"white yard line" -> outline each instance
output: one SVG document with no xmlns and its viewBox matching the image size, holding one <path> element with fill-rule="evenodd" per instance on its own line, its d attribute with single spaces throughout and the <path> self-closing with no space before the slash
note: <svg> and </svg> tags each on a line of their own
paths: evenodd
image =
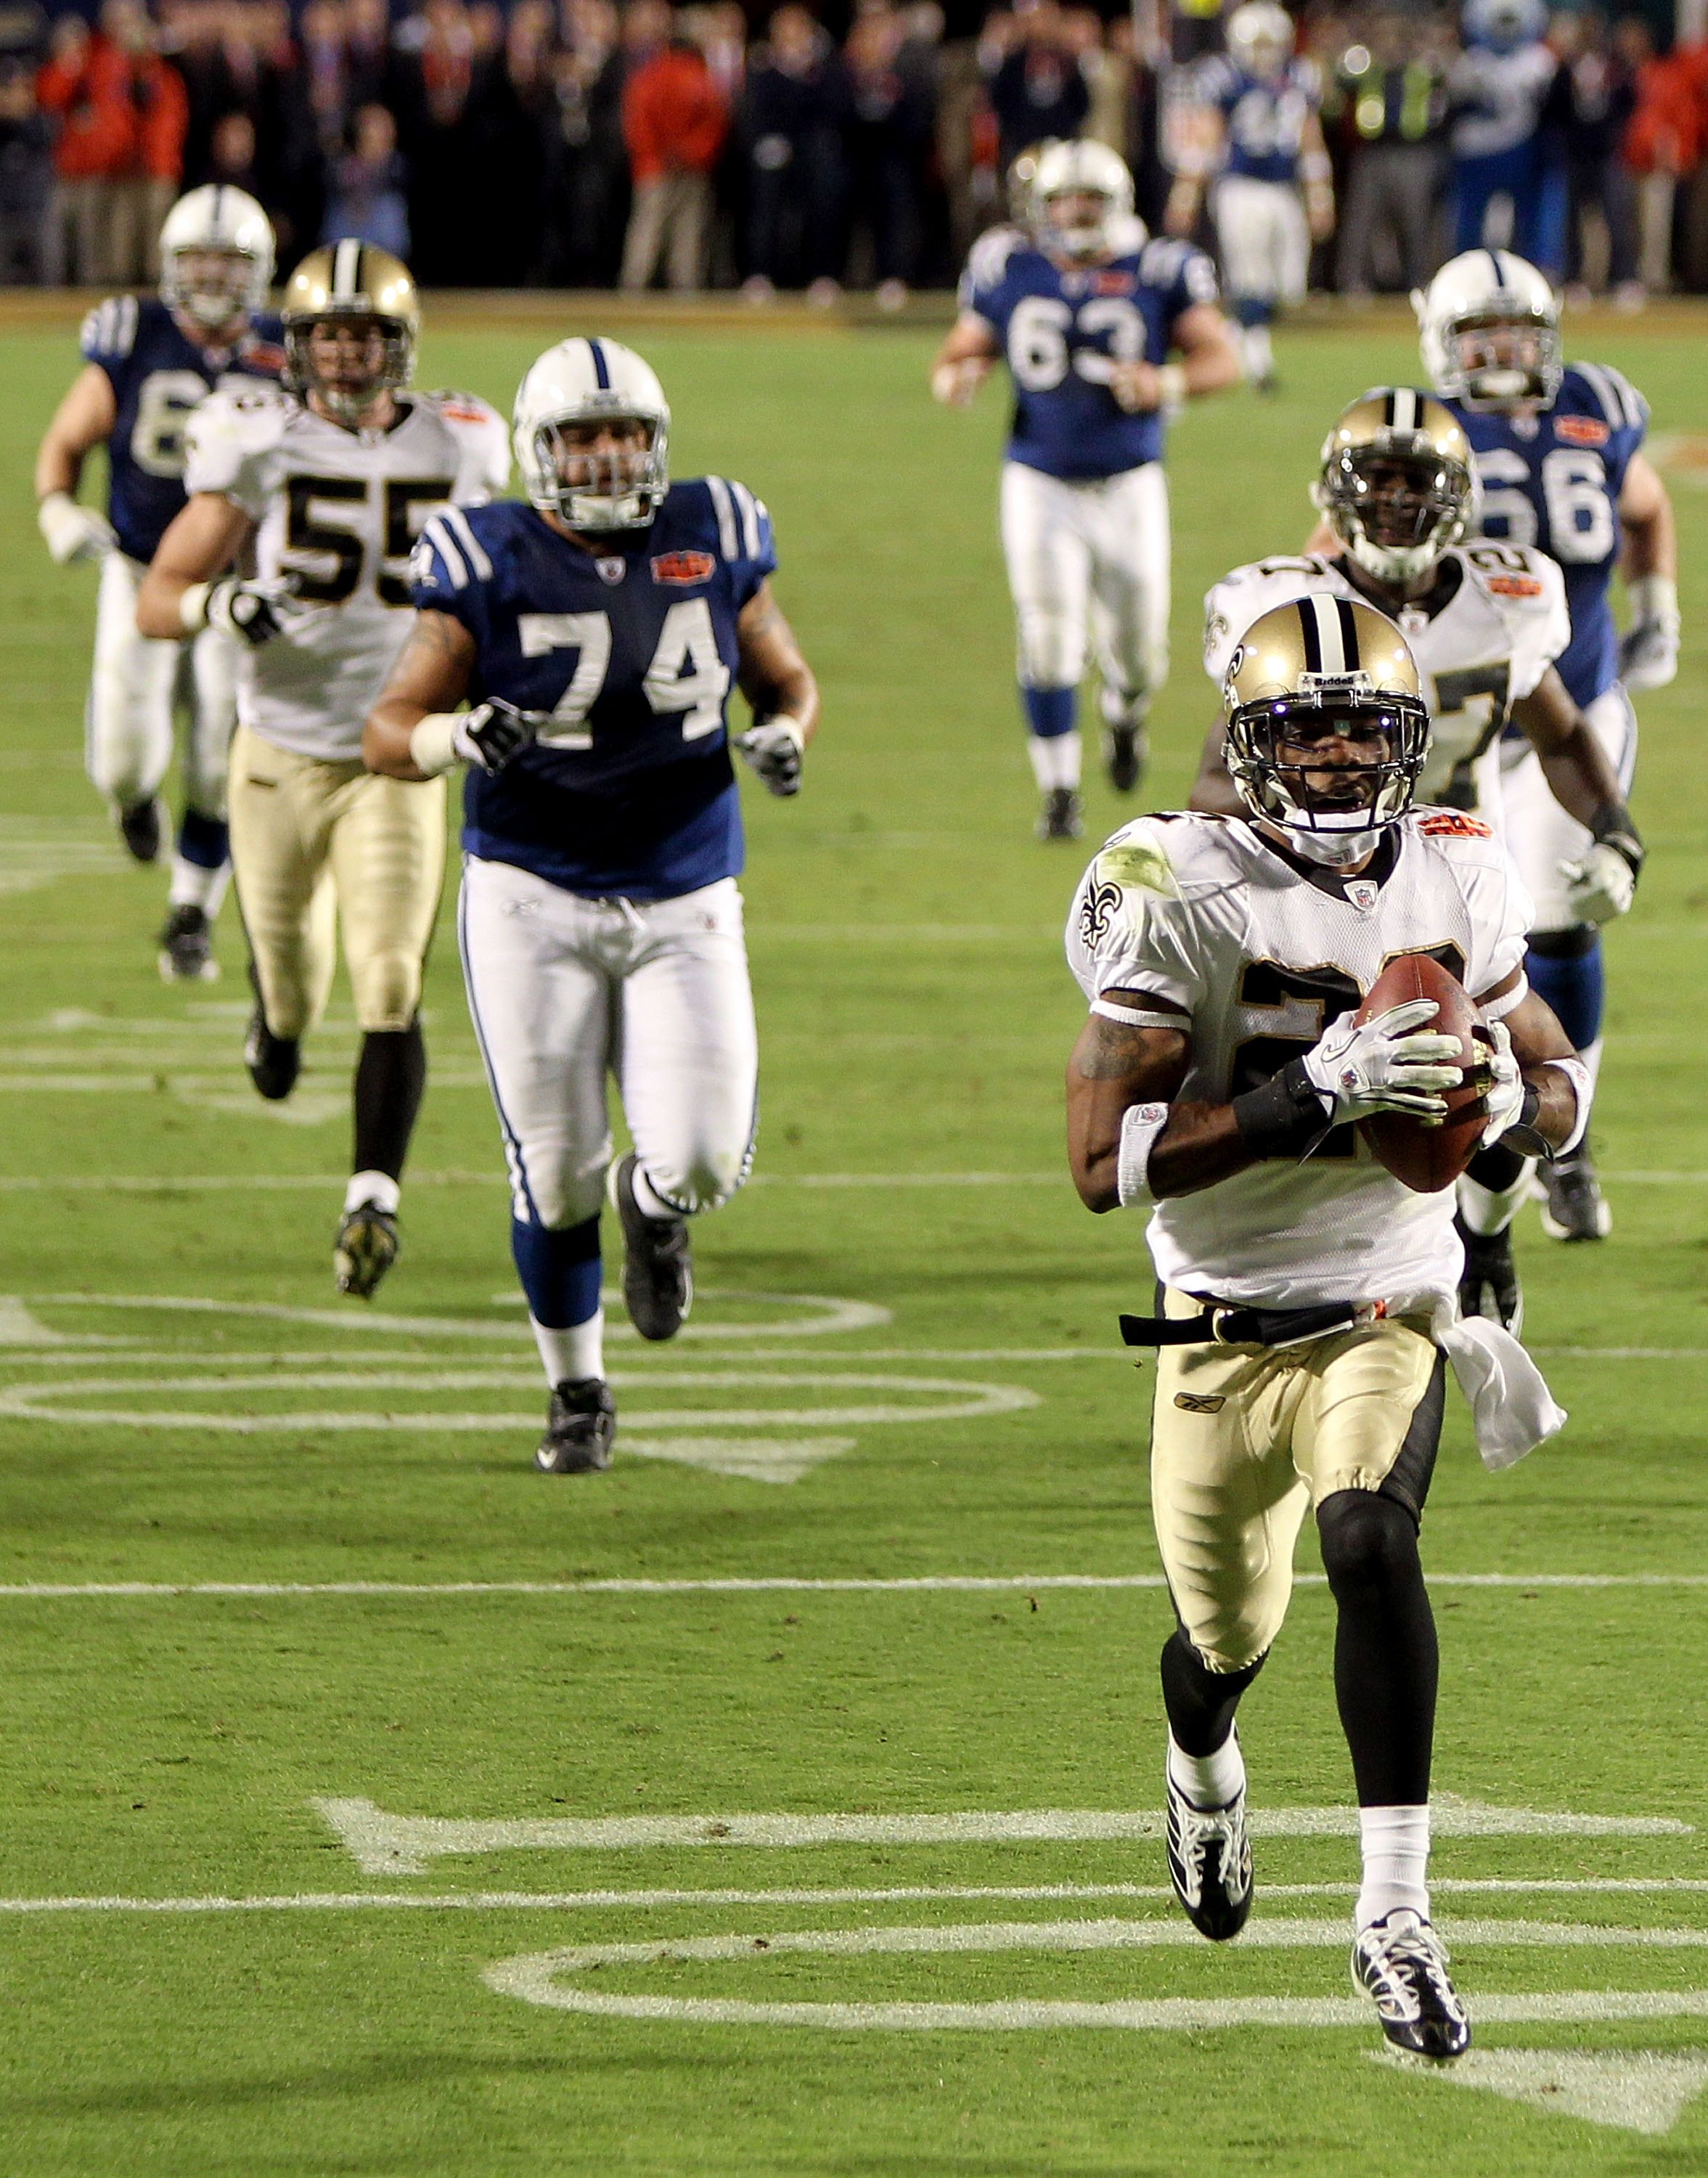
<svg viewBox="0 0 1708 2178">
<path fill-rule="evenodd" d="M 310 1190 L 343 1187 L 348 1174 L 196 1175 L 0 1175 L 0 1192 L 101 1191 L 106 1192 Z M 925 1188 L 1069 1187 L 1066 1171 L 1025 1173 L 967 1172 L 780 1174 L 761 1170 L 752 1175 L 748 1185 L 834 1189 L 903 1190 Z M 501 1188 L 507 1184 L 501 1168 L 471 1171 L 410 1172 L 408 1187 L 476 1186 Z M 1601 1179 L 1617 1185 L 1695 1185 L 1708 1184 L 1708 1171 L 1602 1170 Z"/>
</svg>

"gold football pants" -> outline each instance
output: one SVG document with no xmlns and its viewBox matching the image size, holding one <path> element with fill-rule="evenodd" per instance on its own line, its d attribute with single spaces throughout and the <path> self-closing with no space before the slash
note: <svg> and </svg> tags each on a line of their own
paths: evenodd
<svg viewBox="0 0 1708 2178">
<path fill-rule="evenodd" d="M 1420 1318 L 1385 1319 L 1289 1349 L 1200 1344 L 1159 1349 L 1152 1448 L 1152 1506 L 1156 1534 L 1176 1610 L 1188 1636 L 1213 1672 L 1241 1670 L 1263 1655 L 1278 1634 L 1290 1597 L 1295 1544 L 1306 1509 L 1342 1490 L 1388 1491 L 1418 1513 L 1433 1458 L 1442 1406 L 1439 1356 Z M 1198 1313 L 1203 1303 L 1169 1289 L 1164 1311 L 1173 1317 Z"/>
<path fill-rule="evenodd" d="M 269 1029 L 277 1037 L 298 1038 L 320 1019 L 331 987 L 339 923 L 359 1028 L 364 1032 L 406 1029 L 419 1005 L 423 962 L 442 886 L 446 840 L 446 791 L 443 779 L 414 784 L 369 773 L 359 761 L 327 762 L 281 749 L 240 725 L 233 744 L 229 788 L 232 858 L 238 897 Z"/>
</svg>

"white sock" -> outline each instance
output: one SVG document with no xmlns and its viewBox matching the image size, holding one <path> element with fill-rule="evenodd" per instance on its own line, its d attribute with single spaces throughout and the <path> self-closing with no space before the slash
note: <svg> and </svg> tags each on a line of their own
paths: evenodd
<svg viewBox="0 0 1708 2178">
<path fill-rule="evenodd" d="M 1244 364 L 1248 379 L 1259 380 L 1270 375 L 1273 366 L 1273 348 L 1269 327 L 1266 325 L 1258 325 L 1244 329 L 1241 338 Z"/>
<path fill-rule="evenodd" d="M 1410 1908 L 1426 1920 L 1430 1918 L 1427 1869 L 1430 1841 L 1429 1809 L 1427 1804 L 1360 1808 L 1363 1874 L 1355 1910 L 1356 1926 L 1361 1929 L 1399 1908 Z"/>
<path fill-rule="evenodd" d="M 638 1160 L 632 1175 L 632 1190 L 636 1203 L 644 1215 L 652 1218 L 678 1220 L 683 1214 L 678 1208 L 664 1200 L 649 1179 L 643 1166 Z"/>
<path fill-rule="evenodd" d="M 1195 1807 L 1204 1809 L 1227 1806 L 1245 1786 L 1245 1770 L 1236 1732 L 1231 1730 L 1221 1747 L 1202 1758 L 1188 1754 L 1179 1747 L 1170 1731 L 1168 1745 L 1167 1768 L 1172 1781 Z"/>
<path fill-rule="evenodd" d="M 1467 1229 L 1475 1234 L 1488 1236 L 1504 1233 L 1529 1194 L 1536 1168 L 1536 1159 L 1526 1159 L 1517 1179 L 1510 1188 L 1497 1193 L 1488 1190 L 1467 1175 L 1462 1175 L 1457 1183 L 1457 1208 Z"/>
<path fill-rule="evenodd" d="M 1078 730 L 1068 733 L 1048 736 L 1028 736 L 1027 747 L 1037 787 L 1043 793 L 1062 787 L 1075 791 L 1080 785 L 1081 772 L 1081 741 Z"/>
<path fill-rule="evenodd" d="M 168 898 L 171 906 L 192 906 L 201 909 L 211 923 L 216 919 L 230 880 L 231 867 L 228 860 L 212 871 L 175 854 L 172 862 Z"/>
<path fill-rule="evenodd" d="M 1596 1091 L 1604 1048 L 1604 1039 L 1598 1036 L 1578 1054 L 1589 1074 L 1590 1091 L 1592 1100 Z"/>
<path fill-rule="evenodd" d="M 604 1377 L 603 1338 L 605 1318 L 602 1308 L 583 1323 L 561 1329 L 545 1327 L 530 1316 L 530 1325 L 549 1382 L 554 1387 L 561 1382 Z"/>
<path fill-rule="evenodd" d="M 392 1216 L 398 1212 L 402 1190 L 397 1180 L 375 1169 L 353 1174 L 347 1187 L 344 1206 L 346 1214 L 369 1203 Z"/>
</svg>

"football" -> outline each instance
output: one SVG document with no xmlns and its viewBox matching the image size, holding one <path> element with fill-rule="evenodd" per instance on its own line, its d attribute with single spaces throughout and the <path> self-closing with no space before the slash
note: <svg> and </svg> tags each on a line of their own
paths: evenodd
<svg viewBox="0 0 1708 2178">
<path fill-rule="evenodd" d="M 1433 1193 L 1450 1186 L 1464 1169 L 1476 1149 L 1485 1119 L 1481 1088 L 1469 1075 L 1463 1086 L 1445 1092 L 1449 1114 L 1439 1125 L 1428 1125 L 1407 1113 L 1391 1112 L 1375 1114 L 1357 1123 L 1371 1152 L 1392 1174 L 1414 1192 Z M 1436 1019 L 1420 1026 L 1459 1036 L 1464 1060 L 1469 1068 L 1479 1057 L 1473 1038 L 1481 1018 L 1469 994 L 1453 976 L 1427 954 L 1407 954 L 1393 960 L 1382 971 L 1356 1014 L 1359 1022 L 1420 998 L 1435 1000 L 1438 1009 Z"/>
</svg>

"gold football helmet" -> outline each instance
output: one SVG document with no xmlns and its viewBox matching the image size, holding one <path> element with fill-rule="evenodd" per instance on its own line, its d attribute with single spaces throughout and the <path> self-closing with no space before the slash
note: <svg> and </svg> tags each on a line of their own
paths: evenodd
<svg viewBox="0 0 1708 2178">
<path fill-rule="evenodd" d="M 313 251 L 302 260 L 287 284 L 281 306 L 287 357 L 286 381 L 295 392 L 313 394 L 339 422 L 355 424 L 383 393 L 405 387 L 412 379 L 421 316 L 417 287 L 408 269 L 395 255 L 377 248 L 349 239 Z M 369 337 L 360 351 L 353 353 L 354 342 L 339 342 L 330 358 L 325 352 L 324 335 L 340 331 Z M 321 354 L 314 353 L 315 334 L 323 335 Z"/>
<path fill-rule="evenodd" d="M 1376 832 L 1398 821 L 1410 809 L 1427 750 L 1431 723 L 1415 663 L 1400 630 L 1371 606 L 1338 596 L 1317 594 L 1301 597 L 1262 614 L 1246 632 L 1230 658 L 1223 687 L 1226 768 L 1252 813 L 1349 856 L 1367 850 Z"/>
<path fill-rule="evenodd" d="M 1475 462 L 1464 430 L 1440 402 L 1423 391 L 1404 387 L 1377 387 L 1362 395 L 1342 413 L 1322 444 L 1320 477 L 1311 495 L 1349 555 L 1380 583 L 1404 588 L 1426 573 L 1470 527 L 1476 495 Z"/>
</svg>

